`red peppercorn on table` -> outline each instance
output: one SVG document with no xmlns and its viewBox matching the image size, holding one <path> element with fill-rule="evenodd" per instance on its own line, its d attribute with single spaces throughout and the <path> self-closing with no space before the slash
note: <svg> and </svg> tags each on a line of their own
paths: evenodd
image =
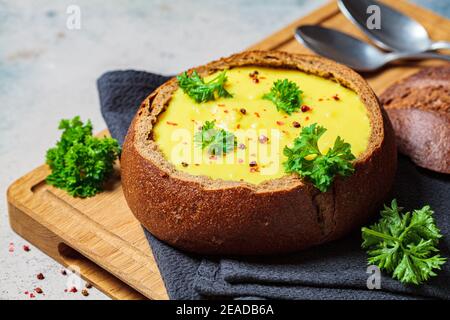
<svg viewBox="0 0 450 320">
<path fill-rule="evenodd" d="M 49 173 L 48 166 L 43 165 L 14 182 L 9 188 L 7 193 L 10 223 L 14 231 L 35 245 L 50 256 L 65 266 L 74 265 L 79 266 L 83 278 L 114 299 L 168 299 L 167 294 L 158 269 L 141 227 L 128 208 L 122 193 L 120 178 L 120 169 L 117 165 L 115 174 L 109 183 L 106 191 L 91 198 L 84 199 L 74 198 L 62 191 L 47 185 L 44 180 Z M 368 41 L 339 11 L 335 1 L 298 20 L 254 46 L 250 49 L 277 50 L 302 53 L 312 53 L 296 41 L 293 36 L 295 28 L 301 24 L 318 24 L 338 29 Z M 450 21 L 429 11 L 403 1 L 397 1 L 390 4 L 424 24 L 433 39 L 450 41 Z M 439 64 L 443 62 L 429 60 L 415 63 L 399 63 L 365 77 L 377 94 L 395 81 L 416 72 L 420 67 Z"/>
</svg>

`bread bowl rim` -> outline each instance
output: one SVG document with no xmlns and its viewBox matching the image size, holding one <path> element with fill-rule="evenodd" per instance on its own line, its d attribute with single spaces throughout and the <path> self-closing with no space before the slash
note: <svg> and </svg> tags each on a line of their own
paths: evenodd
<svg viewBox="0 0 450 320">
<path fill-rule="evenodd" d="M 281 51 L 247 51 L 216 60 L 201 66 L 195 67 L 188 70 L 188 75 L 195 70 L 202 76 L 206 76 L 218 71 L 245 66 L 255 66 L 285 69 L 293 69 L 334 81 L 356 93 L 364 105 L 368 116 L 371 130 L 366 150 L 354 160 L 354 167 L 358 168 L 370 158 L 374 151 L 380 147 L 384 139 L 383 118 L 378 100 L 373 91 L 359 74 L 347 67 L 330 60 L 313 55 L 285 53 Z M 198 183 L 205 190 L 215 190 L 231 188 L 246 188 L 256 193 L 267 192 L 288 191 L 311 183 L 304 180 L 296 174 L 290 174 L 279 178 L 269 179 L 258 184 L 242 181 L 236 181 L 220 179 L 214 179 L 205 175 L 194 175 L 177 169 L 164 155 L 153 138 L 153 129 L 158 120 L 158 116 L 166 109 L 174 92 L 179 88 L 175 76 L 159 87 L 155 91 L 145 98 L 138 111 L 129 130 L 134 130 L 133 144 L 139 155 L 148 161 L 155 163 L 163 175 L 167 175 L 184 181 Z"/>
</svg>

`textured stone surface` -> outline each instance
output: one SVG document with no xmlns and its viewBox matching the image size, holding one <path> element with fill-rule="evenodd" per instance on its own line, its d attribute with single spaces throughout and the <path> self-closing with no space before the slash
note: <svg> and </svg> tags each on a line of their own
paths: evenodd
<svg viewBox="0 0 450 320">
<path fill-rule="evenodd" d="M 131 68 L 170 74 L 246 48 L 253 43 L 323 4 L 325 0 L 308 1 L 304 0 L 252 1 L 241 0 L 153 1 L 138 0 L 133 2 L 119 1 L 112 6 L 98 0 L 84 0 L 76 1 L 81 10 L 81 30 L 69 30 L 66 26 L 66 8 L 75 2 L 66 0 L 0 1 L 0 193 L 4 199 L 0 203 L 0 299 L 31 299 L 23 293 L 41 287 L 45 295 L 35 293 L 36 299 L 107 299 L 105 295 L 92 288 L 88 297 L 81 296 L 81 289 L 76 293 L 64 293 L 68 277 L 60 274 L 61 266 L 32 246 L 28 253 L 21 248 L 26 242 L 12 232 L 8 224 L 5 195 L 7 186 L 17 178 L 43 162 L 45 152 L 58 138 L 57 124 L 60 119 L 80 115 L 82 119 L 92 119 L 96 132 L 106 127 L 100 115 L 95 81 L 104 71 Z M 437 10 L 444 15 L 450 16 L 450 2 L 438 0 L 416 0 L 416 2 Z M 45 280 L 37 280 L 36 275 L 43 272 Z M 10 243 L 14 243 L 15 251 L 9 253 Z"/>
</svg>

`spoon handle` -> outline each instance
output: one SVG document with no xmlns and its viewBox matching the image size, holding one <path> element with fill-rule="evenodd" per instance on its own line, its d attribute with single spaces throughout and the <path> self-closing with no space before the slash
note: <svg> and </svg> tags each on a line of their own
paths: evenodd
<svg viewBox="0 0 450 320">
<path fill-rule="evenodd" d="M 446 55 L 437 53 L 430 52 L 416 53 L 400 53 L 394 52 L 386 55 L 386 62 L 394 61 L 395 60 L 414 60 L 433 59 L 437 59 L 441 60 L 450 61 L 450 55 Z"/>
<path fill-rule="evenodd" d="M 431 50 L 448 49 L 450 49 L 450 42 L 446 41 L 435 41 L 437 42 L 433 42 L 430 47 Z"/>
</svg>

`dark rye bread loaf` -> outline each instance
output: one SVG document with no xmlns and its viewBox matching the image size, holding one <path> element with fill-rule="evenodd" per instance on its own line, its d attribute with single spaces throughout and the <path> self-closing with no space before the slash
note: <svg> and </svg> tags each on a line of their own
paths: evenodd
<svg viewBox="0 0 450 320">
<path fill-rule="evenodd" d="M 294 174 L 255 185 L 246 182 L 215 180 L 205 176 L 194 176 L 178 170 L 164 158 L 152 136 L 152 128 L 158 120 L 158 115 L 165 110 L 173 93 L 178 87 L 176 79 L 171 79 L 156 90 L 141 105 L 129 129 L 123 148 L 121 163 L 123 191 L 129 206 L 139 221 L 156 237 L 176 247 L 193 252 L 211 254 L 270 254 L 294 251 L 336 239 L 368 220 L 384 201 L 393 182 L 397 161 L 396 148 L 393 130 L 387 117 L 380 109 L 376 96 L 363 79 L 349 68 L 320 57 L 276 52 L 253 51 L 237 54 L 194 69 L 202 76 L 221 70 L 248 65 L 296 69 L 334 80 L 356 92 L 366 106 L 372 129 L 368 149 L 355 160 L 356 173 L 346 178 L 337 177 L 329 192 L 321 193 L 311 183 L 304 181 Z"/>
<path fill-rule="evenodd" d="M 407 155 L 419 166 L 443 173 L 450 173 L 450 64 L 441 66 L 426 68 L 390 86 L 380 97 L 381 102 L 388 113 L 396 134 L 399 151 Z"/>
</svg>

